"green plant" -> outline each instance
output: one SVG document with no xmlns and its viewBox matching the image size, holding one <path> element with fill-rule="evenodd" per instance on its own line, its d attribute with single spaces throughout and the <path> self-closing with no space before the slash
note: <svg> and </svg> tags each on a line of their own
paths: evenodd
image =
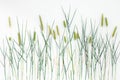
<svg viewBox="0 0 120 80">
<path fill-rule="evenodd" d="M 0 47 L 0 52 L 2 56 L 3 60 L 4 61 L 0 61 L 0 62 L 4 69 L 4 80 L 9 80 L 9 78 L 12 80 L 78 80 L 109 80 L 111 75 L 112 75 L 112 79 L 110 80 L 116 80 L 116 72 L 117 62 L 119 58 L 120 54 L 119 49 L 119 42 L 117 42 L 117 27 L 115 27 L 111 35 L 107 34 L 104 37 L 99 31 L 100 28 L 104 28 L 104 25 L 108 27 L 109 26 L 107 17 L 105 17 L 102 13 L 101 20 L 101 25 L 94 25 L 91 19 L 90 21 L 81 19 L 81 25 L 77 25 L 73 22 L 75 18 L 76 11 L 76 9 L 72 15 L 71 16 L 71 12 L 70 8 L 68 14 L 62 9 L 64 17 L 63 22 L 61 21 L 62 26 L 56 25 L 54 22 L 50 25 L 45 26 L 41 16 L 38 16 L 39 24 L 38 29 L 40 30 L 34 30 L 33 32 L 27 31 L 27 27 L 28 29 L 27 23 L 24 25 L 20 26 L 18 19 L 17 20 L 18 31 L 16 35 L 18 37 L 15 39 L 12 37 L 7 37 L 4 41 L 3 43 L 4 45 Z M 12 24 L 11 19 L 12 18 L 8 17 L 8 22 L 12 30 Z M 88 26 L 89 27 L 89 31 L 87 31 Z"/>
</svg>

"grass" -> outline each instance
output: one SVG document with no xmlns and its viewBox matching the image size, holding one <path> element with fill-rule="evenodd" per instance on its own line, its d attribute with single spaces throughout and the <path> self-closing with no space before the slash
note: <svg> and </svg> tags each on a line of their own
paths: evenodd
<svg viewBox="0 0 120 80">
<path fill-rule="evenodd" d="M 62 20 L 61 22 L 62 26 L 56 25 L 53 21 L 53 23 L 54 24 L 45 26 L 41 16 L 38 16 L 39 24 L 39 31 L 28 32 L 27 30 L 27 26 L 25 25 L 20 26 L 18 19 L 17 20 L 18 29 L 17 38 L 15 39 L 11 37 L 7 37 L 4 41 L 4 45 L 0 47 L 0 52 L 3 59 L 4 60 L 0 61 L 1 65 L 4 69 L 4 80 L 116 80 L 117 63 L 119 58 L 120 53 L 119 50 L 119 43 L 117 40 L 117 27 L 114 28 L 113 32 L 110 33 L 112 34 L 106 34 L 106 36 L 103 36 L 99 31 L 100 28 L 104 28 L 104 26 L 108 27 L 109 26 L 107 18 L 102 14 L 100 22 L 100 25 L 97 25 L 93 24 L 92 20 L 89 21 L 81 19 L 81 25 L 77 25 L 73 23 L 74 19 L 75 19 L 76 11 L 71 15 L 71 11 L 70 9 L 68 14 L 65 13 L 64 9 L 62 9 L 64 16 L 63 22 Z M 11 29 L 12 27 L 12 22 L 10 17 L 8 17 L 8 22 Z M 89 28 L 89 33 L 87 30 L 88 26 Z M 80 28 L 77 26 L 81 26 Z"/>
</svg>

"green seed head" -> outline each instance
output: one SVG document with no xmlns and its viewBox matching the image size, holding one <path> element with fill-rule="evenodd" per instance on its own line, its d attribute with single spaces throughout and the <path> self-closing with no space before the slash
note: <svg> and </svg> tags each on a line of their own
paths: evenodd
<svg viewBox="0 0 120 80">
<path fill-rule="evenodd" d="M 92 37 L 90 35 L 89 39 L 89 43 L 92 43 Z"/>
<path fill-rule="evenodd" d="M 106 17 L 105 16 L 105 21 L 107 27 L 108 25 L 108 21 Z"/>
<path fill-rule="evenodd" d="M 36 39 L 36 32 L 34 30 L 33 41 L 37 40 Z"/>
<path fill-rule="evenodd" d="M 49 35 L 53 34 L 52 33 L 52 31 L 49 24 L 48 27 Z"/>
<path fill-rule="evenodd" d="M 73 34 L 74 36 L 74 40 L 78 39 L 77 38 L 77 35 L 75 31 Z"/>
<path fill-rule="evenodd" d="M 67 27 L 65 19 L 63 22 L 63 26 L 66 28 Z"/>
<path fill-rule="evenodd" d="M 39 16 L 40 26 L 41 31 L 45 30 L 44 29 L 43 22 L 41 16 Z"/>
<path fill-rule="evenodd" d="M 11 19 L 9 15 L 8 19 L 9 27 L 11 27 Z"/>
<path fill-rule="evenodd" d="M 53 37 L 55 41 L 56 39 L 56 34 L 54 30 L 53 31 Z"/>
<path fill-rule="evenodd" d="M 101 18 L 101 27 L 103 27 L 104 21 L 104 15 L 102 13 Z"/>
<path fill-rule="evenodd" d="M 75 32 L 73 32 L 74 40 L 76 40 L 80 38 L 78 31 L 77 33 Z"/>
<path fill-rule="evenodd" d="M 58 25 L 56 25 L 56 29 L 58 37 L 60 35 L 58 27 Z"/>
<path fill-rule="evenodd" d="M 20 32 L 18 32 L 18 42 L 19 46 L 21 43 L 21 39 Z"/>
<path fill-rule="evenodd" d="M 67 36 L 64 36 L 64 40 L 65 44 L 67 40 L 66 37 Z"/>
<path fill-rule="evenodd" d="M 112 37 L 114 37 L 117 29 L 117 26 L 116 26 L 113 31 L 112 33 Z"/>
<path fill-rule="evenodd" d="M 10 36 L 9 39 L 10 42 L 12 40 Z"/>
</svg>

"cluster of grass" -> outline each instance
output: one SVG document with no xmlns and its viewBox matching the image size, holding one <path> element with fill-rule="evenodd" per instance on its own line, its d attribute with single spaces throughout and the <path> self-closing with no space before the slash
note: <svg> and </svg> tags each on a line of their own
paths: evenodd
<svg viewBox="0 0 120 80">
<path fill-rule="evenodd" d="M 29 32 L 27 32 L 27 25 L 24 29 L 22 26 L 19 26 L 19 22 L 17 20 L 18 28 L 17 39 L 15 39 L 11 37 L 7 37 L 3 44 L 3 47 L 0 48 L 0 52 L 2 56 L 3 60 L 1 62 L 2 67 L 3 65 L 4 71 L 4 80 L 116 80 L 116 71 L 117 63 L 120 53 L 118 49 L 119 49 L 119 42 L 116 40 L 117 36 L 117 27 L 114 28 L 113 32 L 109 35 L 110 34 L 105 34 L 105 36 L 102 36 L 102 33 L 99 32 L 99 29 L 104 27 L 102 26 L 108 26 L 108 21 L 106 17 L 102 14 L 101 19 L 101 25 L 94 25 L 91 20 L 87 26 L 88 22 L 88 21 L 81 20 L 81 25 L 77 26 L 72 23 L 73 22 L 76 11 L 72 15 L 68 14 L 67 16 L 63 9 L 64 16 L 65 18 L 62 23 L 63 25 L 59 27 L 58 25 L 53 25 L 55 24 L 45 26 L 41 16 L 39 16 L 39 31 Z M 9 25 L 11 28 L 12 24 L 10 17 L 8 19 Z M 89 32 L 87 32 L 87 27 L 89 27 Z M 59 28 L 62 27 L 62 30 Z"/>
</svg>

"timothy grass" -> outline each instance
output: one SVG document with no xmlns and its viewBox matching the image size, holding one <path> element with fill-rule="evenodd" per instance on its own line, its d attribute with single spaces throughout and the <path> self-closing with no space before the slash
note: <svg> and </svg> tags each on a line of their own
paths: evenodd
<svg viewBox="0 0 120 80">
<path fill-rule="evenodd" d="M 64 9 L 62 9 L 64 17 L 63 21 L 61 21 L 62 26 L 60 26 L 54 23 L 54 22 L 50 25 L 45 26 L 45 24 L 41 16 L 38 16 L 39 24 L 38 22 L 38 27 L 39 31 L 35 30 L 32 32 L 27 31 L 27 25 L 22 25 L 21 27 L 17 18 L 17 22 L 18 32 L 16 33 L 17 37 L 16 39 L 7 36 L 5 41 L 4 39 L 3 46 L 0 47 L 0 52 L 3 59 L 4 60 L 0 61 L 1 65 L 4 69 L 4 80 L 116 80 L 117 62 L 119 58 L 120 54 L 119 49 L 119 41 L 117 41 L 117 28 L 116 26 L 110 34 L 106 34 L 106 36 L 102 36 L 102 35 L 99 31 L 100 28 L 105 28 L 102 26 L 107 26 L 105 27 L 109 28 L 109 23 L 107 17 L 106 17 L 102 14 L 101 16 L 100 25 L 94 25 L 91 19 L 90 21 L 81 19 L 81 25 L 77 25 L 73 22 L 75 18 L 76 13 L 76 9 L 72 14 L 71 10 L 69 10 L 69 14 L 65 13 Z M 12 23 L 10 17 L 8 17 L 8 22 L 12 30 Z M 89 32 L 86 31 L 89 26 Z M 80 26 L 82 27 L 77 27 Z"/>
</svg>

